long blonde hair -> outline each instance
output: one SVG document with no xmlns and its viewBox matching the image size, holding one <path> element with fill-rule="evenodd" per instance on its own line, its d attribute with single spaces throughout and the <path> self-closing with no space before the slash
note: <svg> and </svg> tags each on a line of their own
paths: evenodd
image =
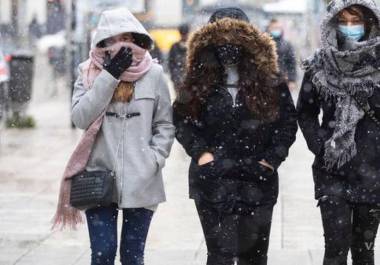
<svg viewBox="0 0 380 265">
<path fill-rule="evenodd" d="M 112 100 L 112 101 L 119 102 L 128 102 L 131 100 L 134 90 L 134 84 L 130 82 L 120 82 L 114 93 Z"/>
</svg>

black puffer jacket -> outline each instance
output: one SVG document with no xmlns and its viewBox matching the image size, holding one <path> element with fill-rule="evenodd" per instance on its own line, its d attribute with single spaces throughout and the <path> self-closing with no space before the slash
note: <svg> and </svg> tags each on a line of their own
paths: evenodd
<svg viewBox="0 0 380 265">
<path fill-rule="evenodd" d="M 367 116 L 361 120 L 357 126 L 355 139 L 358 151 L 356 156 L 339 170 L 335 168 L 328 173 L 324 166 L 324 143 L 332 136 L 334 129 L 334 116 L 336 104 L 332 99 L 328 101 L 324 100 L 319 94 L 311 81 L 310 73 L 306 73 L 304 79 L 297 106 L 297 110 L 299 114 L 299 123 L 309 148 L 316 155 L 313 167 L 316 200 L 325 195 L 333 195 L 343 197 L 353 202 L 360 203 L 380 203 L 380 128 Z M 380 118 L 380 90 L 375 90 L 373 96 L 369 99 L 369 103 L 372 109 L 376 112 L 376 116 Z M 319 113 L 323 111 L 322 124 L 319 120 Z"/>
<path fill-rule="evenodd" d="M 277 85 L 280 108 L 280 115 L 274 122 L 263 122 L 257 119 L 247 106 L 242 90 L 238 93 L 235 106 L 232 97 L 225 87 L 219 86 L 207 88 L 212 90 L 203 103 L 197 120 L 192 119 L 190 115 L 184 115 L 181 110 L 188 106 L 178 101 L 174 103 L 174 122 L 176 126 L 176 137 L 192 160 L 189 171 L 190 197 L 194 199 L 203 199 L 200 183 L 210 189 L 211 200 L 226 210 L 243 209 L 262 204 L 275 204 L 278 196 L 278 178 L 277 169 L 287 156 L 289 148 L 295 140 L 297 128 L 295 108 L 290 93 L 286 84 L 282 83 Z M 250 27 L 238 33 L 247 47 L 255 47 L 260 40 L 263 46 L 260 50 L 251 49 L 256 61 L 264 64 L 262 68 L 267 69 L 269 75 L 271 66 L 277 68 L 277 59 L 275 55 L 275 43 L 268 38 L 263 36 L 258 30 L 247 23 L 236 26 L 240 27 Z M 218 26 L 212 24 L 196 34 L 190 42 L 188 69 L 192 68 L 192 62 L 197 61 L 202 47 L 209 47 L 211 42 L 221 38 L 217 27 L 224 27 L 229 28 L 234 27 L 234 22 L 227 20 L 218 24 Z M 214 155 L 215 161 L 203 166 L 197 164 L 200 157 L 204 152 L 210 152 Z M 262 158 L 275 168 L 274 172 L 258 163 Z M 223 34 L 222 38 L 236 40 L 236 35 Z M 244 37 L 242 32 L 255 32 Z M 237 34 L 233 30 L 231 34 Z M 253 58 L 246 58 L 247 61 Z"/>
</svg>

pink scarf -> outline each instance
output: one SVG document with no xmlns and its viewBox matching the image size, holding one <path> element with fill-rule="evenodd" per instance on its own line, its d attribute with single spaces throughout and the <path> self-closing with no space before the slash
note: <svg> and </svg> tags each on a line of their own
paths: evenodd
<svg viewBox="0 0 380 265">
<path fill-rule="evenodd" d="M 68 226 L 72 229 L 76 229 L 78 224 L 83 223 L 83 217 L 80 210 L 73 208 L 70 204 L 70 200 L 71 178 L 81 172 L 84 171 L 88 162 L 97 134 L 101 127 L 105 112 L 95 120 L 83 134 L 79 143 L 76 147 L 67 164 L 61 180 L 57 209 L 52 221 L 52 229 L 58 228 L 63 229 Z M 110 52 L 112 58 L 119 51 L 121 47 L 128 47 L 132 49 L 133 57 L 133 64 L 121 75 L 120 80 L 127 82 L 133 82 L 139 80 L 143 75 L 149 71 L 154 62 L 149 52 L 132 43 L 124 43 L 120 42 L 106 48 L 95 48 L 90 51 L 90 59 L 85 62 L 82 69 L 83 73 L 83 81 L 85 89 L 90 89 L 95 79 L 99 74 L 103 68 L 103 64 L 106 51 Z"/>
<path fill-rule="evenodd" d="M 131 66 L 121 75 L 120 80 L 126 82 L 133 82 L 141 78 L 150 68 L 153 62 L 152 58 L 149 52 L 133 43 L 129 42 L 118 42 L 106 48 L 95 48 L 90 51 L 89 68 L 87 79 L 89 82 L 87 87 L 91 87 L 93 82 L 95 78 L 100 72 L 103 68 L 104 59 L 106 55 L 106 52 L 109 52 L 112 59 L 122 47 L 131 48 L 133 56 L 133 61 Z"/>
</svg>

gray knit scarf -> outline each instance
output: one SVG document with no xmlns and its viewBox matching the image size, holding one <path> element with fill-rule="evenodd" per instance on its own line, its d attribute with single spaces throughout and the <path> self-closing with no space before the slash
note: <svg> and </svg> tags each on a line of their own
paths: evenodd
<svg viewBox="0 0 380 265">
<path fill-rule="evenodd" d="M 360 42 L 346 42 L 343 48 L 338 49 L 337 40 L 338 35 L 335 27 L 332 23 L 333 18 L 342 10 L 349 6 L 356 4 L 362 5 L 371 9 L 380 22 L 380 12 L 372 0 L 339 0 L 332 1 L 328 8 L 328 14 L 322 25 L 322 49 L 317 52 L 312 58 L 303 62 L 303 69 L 311 73 L 312 77 L 312 82 L 319 93 L 325 100 L 336 104 L 335 119 L 333 126 L 334 130 L 332 137 L 325 142 L 325 146 L 324 159 L 326 168 L 331 170 L 335 165 L 338 169 L 351 160 L 357 153 L 357 147 L 355 141 L 355 136 L 356 128 L 359 122 L 365 115 L 364 111 L 360 108 L 352 96 L 355 95 L 367 100 L 373 95 L 373 91 L 380 88 L 380 36 L 380 28 L 378 24 L 372 29 L 368 41 Z"/>
</svg>

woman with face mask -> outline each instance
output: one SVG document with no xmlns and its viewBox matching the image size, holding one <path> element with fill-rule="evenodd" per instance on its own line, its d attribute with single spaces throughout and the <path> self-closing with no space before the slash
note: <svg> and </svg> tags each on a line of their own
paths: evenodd
<svg viewBox="0 0 380 265">
<path fill-rule="evenodd" d="M 190 197 L 195 201 L 205 237 L 208 251 L 207 265 L 233 265 L 236 260 L 239 265 L 253 264 L 258 265 L 266 265 L 273 209 L 278 195 L 278 178 L 277 169 L 287 156 L 290 147 L 294 141 L 297 129 L 295 108 L 285 80 L 279 78 L 275 43 L 269 36 L 250 24 L 247 17 L 240 9 L 227 8 L 218 10 L 211 18 L 209 23 L 194 33 L 188 43 L 187 73 L 184 84 L 174 105 L 174 122 L 176 126 L 176 137 L 188 154 L 192 158 L 189 171 Z"/>
<path fill-rule="evenodd" d="M 90 172 L 113 170 L 115 178 L 111 204 L 97 207 L 89 208 L 85 210 L 91 245 L 91 264 L 108 265 L 114 264 L 118 242 L 117 229 L 118 212 L 122 210 L 123 218 L 121 235 L 120 256 L 121 264 L 136 265 L 144 265 L 144 247 L 152 217 L 159 203 L 165 201 L 165 196 L 161 171 L 169 154 L 174 138 L 174 129 L 170 96 L 162 68 L 153 60 L 148 51 L 152 46 L 153 41 L 147 32 L 139 22 L 127 9 L 122 8 L 103 12 L 93 41 L 89 59 L 79 66 L 79 76 L 75 84 L 72 102 L 72 120 L 77 127 L 85 130 L 85 134 L 70 160 L 63 177 L 58 207 L 54 222 L 55 226 L 75 226 L 81 219 L 80 211 L 70 206 L 70 178 L 83 170 Z"/>
<path fill-rule="evenodd" d="M 380 11 L 373 0 L 337 0 L 330 3 L 327 15 L 322 25 L 322 48 L 311 59 L 304 62 L 304 67 L 306 71 L 298 103 L 299 123 L 309 148 L 315 155 L 313 170 L 315 186 L 315 197 L 318 201 L 322 217 L 325 240 L 325 250 L 324 265 L 347 265 L 347 251 L 351 250 L 353 265 L 374 265 L 374 244 L 379 222 L 376 217 L 380 202 L 380 72 Z M 322 110 L 323 115 L 321 124 L 318 116 Z"/>
</svg>

